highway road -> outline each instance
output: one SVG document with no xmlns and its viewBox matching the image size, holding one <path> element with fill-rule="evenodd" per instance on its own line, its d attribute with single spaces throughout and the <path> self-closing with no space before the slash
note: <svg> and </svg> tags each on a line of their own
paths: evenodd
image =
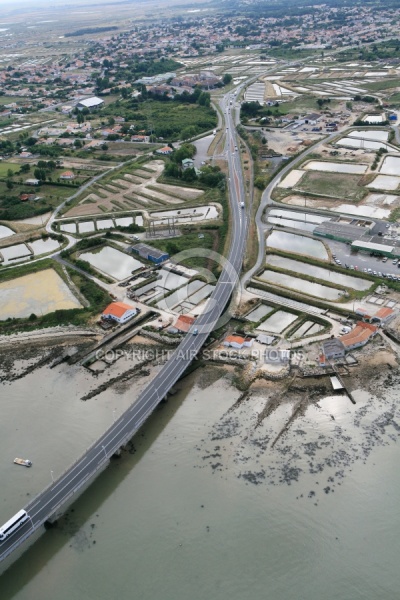
<svg viewBox="0 0 400 600">
<path fill-rule="evenodd" d="M 208 302 L 204 313 L 198 317 L 192 328 L 167 362 L 133 404 L 87 451 L 84 456 L 75 463 L 56 481 L 50 485 L 25 507 L 30 519 L 23 526 L 0 545 L 0 563 L 8 556 L 52 515 L 56 512 L 99 470 L 107 464 L 110 457 L 133 436 L 184 372 L 198 353 L 212 330 L 216 327 L 221 316 L 238 282 L 246 245 L 247 230 L 246 211 L 240 204 L 245 201 L 245 196 L 241 165 L 230 107 L 231 93 L 221 99 L 220 103 L 226 119 L 226 153 L 229 169 L 229 196 L 231 211 L 231 243 L 227 259 L 224 263 L 220 277 Z M 23 507 L 15 506 L 15 512 Z M 198 333 L 194 335 L 195 328 Z"/>
</svg>

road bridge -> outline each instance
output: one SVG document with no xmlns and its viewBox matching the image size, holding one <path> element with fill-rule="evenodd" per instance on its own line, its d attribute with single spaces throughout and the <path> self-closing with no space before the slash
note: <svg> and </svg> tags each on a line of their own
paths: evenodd
<svg viewBox="0 0 400 600">
<path fill-rule="evenodd" d="M 79 493 L 108 463 L 111 457 L 115 453 L 130 440 L 185 371 L 197 355 L 211 331 L 218 326 L 219 320 L 237 284 L 246 246 L 247 228 L 246 210 L 241 206 L 245 201 L 245 194 L 240 154 L 237 149 L 236 132 L 229 107 L 232 94 L 228 94 L 220 100 L 222 110 L 226 113 L 227 132 L 226 137 L 226 150 L 229 172 L 229 197 L 231 212 L 230 248 L 227 259 L 223 264 L 221 274 L 213 292 L 208 301 L 204 313 L 199 316 L 189 332 L 167 362 L 131 406 L 60 478 L 52 483 L 24 507 L 30 518 L 18 530 L 0 545 L 0 563 L 8 557 L 37 532 L 47 520 L 62 512 L 64 506 L 75 499 Z"/>
</svg>

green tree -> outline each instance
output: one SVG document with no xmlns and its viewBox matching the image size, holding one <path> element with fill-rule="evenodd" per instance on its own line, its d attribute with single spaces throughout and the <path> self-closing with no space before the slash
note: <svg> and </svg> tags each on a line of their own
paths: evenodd
<svg viewBox="0 0 400 600">
<path fill-rule="evenodd" d="M 227 73 L 223 75 L 223 81 L 224 85 L 227 85 L 231 83 L 232 79 L 232 75 L 231 75 Z"/>
<path fill-rule="evenodd" d="M 175 242 L 169 241 L 166 245 L 166 249 L 167 253 L 171 256 L 178 253 L 179 251 L 179 247 Z"/>
<path fill-rule="evenodd" d="M 255 179 L 254 184 L 254 186 L 261 190 L 264 190 L 266 186 L 266 181 L 264 177 L 260 176 L 259 176 Z"/>
<path fill-rule="evenodd" d="M 182 144 L 182 146 L 177 150 L 173 152 L 172 159 L 173 161 L 179 164 L 185 159 L 188 158 L 193 158 L 196 152 L 196 148 L 193 144 L 185 143 L 187 144 Z"/>
<path fill-rule="evenodd" d="M 197 178 L 196 172 L 194 168 L 191 168 L 184 170 L 182 174 L 182 179 L 187 182 L 191 182 L 196 180 Z"/>
</svg>

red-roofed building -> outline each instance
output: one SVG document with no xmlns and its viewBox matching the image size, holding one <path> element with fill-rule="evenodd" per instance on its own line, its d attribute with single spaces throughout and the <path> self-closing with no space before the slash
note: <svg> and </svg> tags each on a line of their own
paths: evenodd
<svg viewBox="0 0 400 600">
<path fill-rule="evenodd" d="M 116 321 L 117 323 L 122 324 L 126 322 L 137 314 L 137 309 L 134 307 L 126 304 L 122 302 L 113 302 L 106 307 L 102 314 L 102 319 L 111 319 Z"/>
<path fill-rule="evenodd" d="M 156 153 L 164 155 L 168 155 L 172 153 L 174 151 L 168 146 L 166 146 L 164 147 L 157 150 L 156 149 Z"/>
<path fill-rule="evenodd" d="M 378 327 L 365 322 L 360 321 L 352 331 L 340 337 L 340 340 L 344 346 L 346 351 L 348 351 L 360 347 L 364 346 L 369 340 L 371 338 L 375 336 L 378 330 Z"/>
<path fill-rule="evenodd" d="M 132 142 L 149 143 L 150 139 L 150 137 L 145 135 L 134 135 L 130 138 Z"/>
<path fill-rule="evenodd" d="M 395 316 L 395 312 L 390 308 L 386 307 L 382 307 L 374 315 L 370 318 L 371 323 L 376 322 L 382 325 L 383 324 L 387 322 Z"/>
<path fill-rule="evenodd" d="M 60 175 L 60 179 L 65 180 L 72 180 L 75 178 L 75 174 L 71 171 L 65 171 Z"/>
<path fill-rule="evenodd" d="M 175 324 L 171 327 L 167 330 L 171 333 L 187 333 L 195 321 L 195 317 L 188 315 L 180 315 L 177 320 Z"/>
<path fill-rule="evenodd" d="M 251 338 L 246 338 L 241 336 L 235 335 L 230 335 L 225 338 L 225 339 L 223 343 L 224 346 L 231 347 L 238 349 L 242 349 L 244 347 L 251 347 L 253 343 L 253 339 Z"/>
</svg>

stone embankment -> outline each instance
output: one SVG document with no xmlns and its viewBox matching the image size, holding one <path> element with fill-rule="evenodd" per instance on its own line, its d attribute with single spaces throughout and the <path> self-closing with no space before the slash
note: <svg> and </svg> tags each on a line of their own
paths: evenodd
<svg viewBox="0 0 400 600">
<path fill-rule="evenodd" d="M 168 336 L 165 336 L 160 333 L 155 332 L 144 329 L 142 329 L 137 333 L 143 336 L 163 344 L 172 345 L 178 345 L 182 341 L 181 337 L 177 338 L 173 338 Z"/>
<path fill-rule="evenodd" d="M 22 332 L 9 335 L 0 335 L 0 346 L 5 345 L 36 342 L 58 340 L 60 341 L 69 337 L 92 337 L 101 335 L 97 328 L 85 327 L 78 327 L 71 325 L 66 326 L 60 326 L 26 332 Z"/>
</svg>

